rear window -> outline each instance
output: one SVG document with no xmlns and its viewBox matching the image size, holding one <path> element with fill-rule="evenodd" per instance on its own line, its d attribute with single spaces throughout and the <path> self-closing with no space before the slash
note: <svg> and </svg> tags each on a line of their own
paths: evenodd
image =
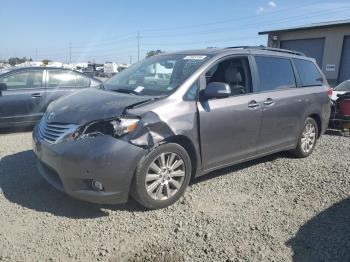
<svg viewBox="0 0 350 262">
<path fill-rule="evenodd" d="M 315 64 L 311 61 L 299 59 L 294 59 L 294 62 L 300 77 L 301 83 L 303 87 L 315 86 L 319 86 L 323 85 L 323 78 Z"/>
<path fill-rule="evenodd" d="M 285 58 L 271 57 L 257 56 L 255 58 L 259 75 L 260 83 L 259 87 L 259 91 L 266 91 L 280 89 L 291 88 L 296 87 L 296 83 L 292 64 L 290 60 Z"/>
</svg>

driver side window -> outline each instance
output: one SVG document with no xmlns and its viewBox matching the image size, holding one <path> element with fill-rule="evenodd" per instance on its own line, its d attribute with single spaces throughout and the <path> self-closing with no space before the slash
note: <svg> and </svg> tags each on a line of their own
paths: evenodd
<svg viewBox="0 0 350 262">
<path fill-rule="evenodd" d="M 252 85 L 250 68 L 248 58 L 246 57 L 240 57 L 238 58 L 233 58 L 222 61 L 212 67 L 207 71 L 205 75 L 206 81 L 206 85 L 213 82 L 219 82 L 226 83 L 230 86 L 231 90 L 231 95 L 234 96 L 249 93 L 251 93 L 252 88 L 251 87 Z"/>
</svg>

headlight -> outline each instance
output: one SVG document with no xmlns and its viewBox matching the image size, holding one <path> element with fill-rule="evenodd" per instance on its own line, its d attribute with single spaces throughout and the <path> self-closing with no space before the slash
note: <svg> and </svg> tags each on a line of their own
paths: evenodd
<svg viewBox="0 0 350 262">
<path fill-rule="evenodd" d="M 125 134 L 129 133 L 135 130 L 137 127 L 139 120 L 140 119 L 133 119 L 121 118 L 117 120 L 113 120 L 110 122 L 112 125 L 114 130 L 114 134 L 117 136 L 121 136 Z"/>
<path fill-rule="evenodd" d="M 115 137 L 119 137 L 135 130 L 137 127 L 139 120 L 140 119 L 134 118 L 119 118 L 117 119 L 104 120 L 100 121 L 91 123 L 81 128 L 79 136 L 76 138 L 80 139 L 90 137 L 95 137 L 101 135 L 110 135 Z"/>
</svg>

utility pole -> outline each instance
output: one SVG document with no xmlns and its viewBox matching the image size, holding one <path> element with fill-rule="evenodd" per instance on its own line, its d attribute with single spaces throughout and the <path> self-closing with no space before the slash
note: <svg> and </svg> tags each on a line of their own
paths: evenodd
<svg viewBox="0 0 350 262">
<path fill-rule="evenodd" d="M 37 63 L 38 59 L 38 50 L 36 47 L 35 52 L 35 60 Z"/>
<path fill-rule="evenodd" d="M 138 39 L 138 62 L 140 58 L 140 35 L 138 30 L 137 41 Z"/>
<path fill-rule="evenodd" d="M 69 43 L 69 62 L 71 65 L 71 43 Z"/>
</svg>

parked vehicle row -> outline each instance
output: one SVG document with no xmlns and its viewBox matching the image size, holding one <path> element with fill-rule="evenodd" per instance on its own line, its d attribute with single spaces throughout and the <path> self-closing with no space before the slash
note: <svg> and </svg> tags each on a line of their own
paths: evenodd
<svg viewBox="0 0 350 262">
<path fill-rule="evenodd" d="M 0 76 L 0 127 L 6 127 L 32 125 L 36 123 L 43 116 L 48 104 L 61 97 L 72 93 L 83 88 L 100 86 L 101 82 L 99 80 L 89 77 L 81 73 L 71 70 L 58 68 L 42 67 L 30 67 L 26 68 L 14 68 L 1 71 Z"/>
<path fill-rule="evenodd" d="M 299 53 L 285 50 L 262 48 L 229 48 L 199 50 L 160 55 L 146 59 L 116 75 L 104 83 L 101 89 L 89 88 L 67 96 L 50 104 L 45 114 L 33 130 L 33 148 L 37 158 L 39 172 L 54 187 L 76 198 L 97 203 L 125 203 L 130 194 L 142 205 L 152 209 L 163 208 L 177 201 L 184 193 L 192 177 L 197 177 L 216 169 L 281 151 L 290 150 L 298 157 L 308 157 L 314 150 L 317 140 L 324 132 L 328 124 L 330 113 L 329 85 L 314 59 L 308 58 Z M 170 78 L 165 81 L 151 81 L 153 68 L 166 71 Z"/>
</svg>

